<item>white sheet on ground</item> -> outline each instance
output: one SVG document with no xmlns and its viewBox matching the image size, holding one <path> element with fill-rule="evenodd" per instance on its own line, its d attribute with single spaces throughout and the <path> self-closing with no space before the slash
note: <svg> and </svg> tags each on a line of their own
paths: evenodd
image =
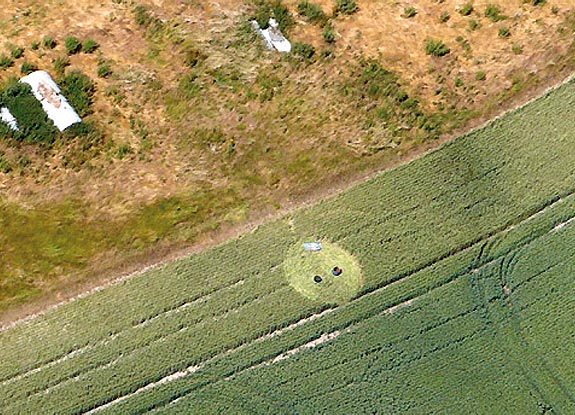
<svg viewBox="0 0 575 415">
<path fill-rule="evenodd" d="M 9 126 L 12 130 L 17 131 L 19 130 L 16 119 L 11 113 L 7 107 L 4 107 L 0 108 L 0 120 Z"/>
<path fill-rule="evenodd" d="M 20 82 L 29 84 L 35 97 L 41 102 L 43 108 L 47 115 L 54 123 L 59 130 L 62 131 L 71 125 L 82 121 L 80 117 L 68 102 L 65 97 L 61 95 L 59 88 L 48 73 L 44 71 L 35 71 L 20 79 Z"/>
</svg>

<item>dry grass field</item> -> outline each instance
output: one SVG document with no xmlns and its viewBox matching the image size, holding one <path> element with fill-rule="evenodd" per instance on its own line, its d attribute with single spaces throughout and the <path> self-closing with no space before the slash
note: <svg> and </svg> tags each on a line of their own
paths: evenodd
<svg viewBox="0 0 575 415">
<path fill-rule="evenodd" d="M 358 1 L 357 13 L 330 18 L 336 40 L 328 45 L 323 39 L 322 28 L 297 13 L 297 0 L 284 0 L 295 19 L 287 34 L 291 41 L 311 44 L 316 51 L 310 60 L 268 52 L 245 24 L 259 6 L 250 0 L 82 1 L 15 1 L 0 10 L 0 53 L 10 54 L 10 44 L 24 48 L 24 55 L 0 73 L 0 80 L 17 75 L 24 60 L 54 74 L 54 61 L 66 58 L 65 37 L 92 38 L 100 45 L 95 52 L 70 55 L 67 70 L 79 69 L 92 79 L 96 87 L 88 120 L 98 127 L 103 140 L 89 146 L 80 139 L 60 140 L 48 148 L 0 139 L 0 187 L 0 306 L 5 320 L 30 312 L 109 278 L 176 253 L 220 240 L 253 221 L 328 193 L 374 171 L 391 167 L 529 98 L 572 73 L 575 61 L 573 41 L 575 1 L 559 0 L 536 6 L 519 0 L 499 3 L 502 20 L 494 22 L 484 14 L 489 2 L 475 1 L 470 15 L 460 14 L 464 1 Z M 451 51 L 443 57 L 427 55 L 424 43 L 431 38 L 443 41 Z M 332 15 L 333 1 L 317 0 L 327 17 Z M 52 50 L 41 43 L 49 35 L 58 42 Z M 394 90 L 392 98 L 378 94 L 383 87 Z M 102 76 L 98 74 L 101 65 L 108 65 L 112 73 Z M 405 17 L 406 7 L 414 7 L 415 17 Z"/>
</svg>

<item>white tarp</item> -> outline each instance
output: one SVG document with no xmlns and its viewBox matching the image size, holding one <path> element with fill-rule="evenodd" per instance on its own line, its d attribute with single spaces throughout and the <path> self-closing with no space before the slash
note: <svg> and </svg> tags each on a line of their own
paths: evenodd
<svg viewBox="0 0 575 415">
<path fill-rule="evenodd" d="M 291 51 L 291 43 L 284 37 L 279 28 L 279 26 L 276 20 L 270 17 L 268 24 L 270 26 L 266 29 L 261 29 L 258 23 L 255 20 L 251 22 L 254 27 L 263 38 L 269 48 L 274 48 L 280 52 L 285 52 L 287 53 Z"/>
<path fill-rule="evenodd" d="M 16 118 L 13 116 L 7 107 L 3 107 L 1 108 L 0 109 L 0 120 L 9 126 L 12 130 L 17 131 L 19 130 L 18 127 Z"/>
<path fill-rule="evenodd" d="M 304 250 L 311 251 L 317 251 L 321 250 L 321 243 L 319 242 L 304 242 L 303 245 Z"/>
<path fill-rule="evenodd" d="M 62 131 L 71 125 L 83 121 L 68 102 L 65 97 L 60 94 L 60 89 L 47 72 L 43 71 L 35 71 L 20 79 L 21 82 L 29 84 L 35 97 L 41 102 L 43 108 L 49 119 L 51 119 L 59 130 Z"/>
</svg>

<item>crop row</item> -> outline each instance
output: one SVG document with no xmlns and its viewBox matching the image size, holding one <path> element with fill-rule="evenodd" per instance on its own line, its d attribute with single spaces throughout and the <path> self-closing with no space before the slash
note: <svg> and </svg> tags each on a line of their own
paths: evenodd
<svg viewBox="0 0 575 415">
<path fill-rule="evenodd" d="M 406 401 L 399 406 L 405 410 L 421 401 L 418 390 L 411 397 L 406 391 L 406 384 L 401 383 L 402 372 L 409 370 L 412 380 L 422 376 L 418 368 L 412 370 L 409 366 L 449 347 L 459 347 L 460 339 L 469 339 L 463 333 L 471 330 L 470 337 L 480 329 L 482 341 L 488 342 L 488 350 L 474 350 L 471 345 L 457 352 L 469 354 L 473 349 L 474 360 L 466 360 L 467 365 L 459 368 L 470 373 L 472 368 L 480 369 L 488 379 L 497 379 L 498 387 L 504 386 L 517 392 L 506 397 L 505 403 L 517 409 L 517 402 L 529 403 L 529 412 L 543 402 L 554 402 L 558 410 L 562 406 L 571 407 L 554 387 L 553 379 L 548 379 L 537 360 L 539 356 L 528 353 L 514 339 L 517 335 L 511 330 L 500 330 L 501 326 L 510 325 L 507 305 L 493 289 L 499 282 L 500 260 L 446 287 L 449 291 L 442 289 L 433 292 L 428 300 L 422 298 L 416 305 L 418 310 L 432 308 L 428 301 L 434 302 L 439 310 L 466 295 L 464 290 L 455 288 L 459 285 L 468 286 L 467 295 L 474 297 L 473 280 L 478 279 L 492 318 L 488 321 L 482 318 L 478 309 L 453 320 L 458 326 L 439 325 L 442 330 L 429 337 L 430 330 L 415 332 L 414 338 L 406 336 L 403 347 L 389 355 L 395 331 L 410 333 L 403 321 L 412 317 L 412 311 L 408 308 L 399 311 L 396 320 L 386 325 L 379 320 L 391 319 L 391 315 L 382 315 L 360 323 L 348 334 L 340 336 L 332 342 L 312 352 L 302 353 L 287 361 L 245 373 L 225 383 L 210 384 L 206 390 L 194 390 L 194 394 L 166 408 L 167 412 L 178 410 L 211 413 L 248 404 L 247 408 L 262 408 L 262 412 L 317 412 L 319 407 L 329 411 L 325 404 L 345 405 L 338 395 L 329 395 L 332 390 L 344 389 L 386 381 L 380 390 L 390 399 L 401 397 Z M 466 407 L 465 394 L 458 390 L 459 383 L 442 380 L 441 385 L 454 384 L 456 389 L 437 392 L 426 404 L 425 411 L 429 411 L 432 404 L 440 408 L 451 405 L 459 411 Z M 444 361 L 434 356 L 434 367 L 453 367 L 449 360 L 455 357 L 450 353 Z M 528 257 L 547 241 L 542 238 L 524 249 Z M 535 384 L 541 395 L 537 401 L 533 401 L 531 388 Z M 421 381 L 411 381 L 416 384 L 433 382 L 433 374 Z M 548 311 L 545 315 L 555 320 L 556 314 Z M 390 383 L 395 383 L 394 394 L 389 393 Z M 507 367 L 506 374 L 502 380 L 501 367 Z M 545 276 L 538 274 L 540 283 L 545 283 Z M 226 397 L 221 400 L 214 400 L 215 395 Z M 564 279 L 569 273 L 558 273 Z M 469 409 L 478 402 L 470 401 Z M 257 399 L 249 391 L 257 391 Z M 537 293 L 546 292 L 538 286 Z M 498 356 L 497 362 L 493 362 L 493 356 Z M 209 402 L 217 407 L 205 406 Z M 413 328 L 419 327 L 417 319 Z M 429 316 L 422 321 L 430 321 Z"/>
<path fill-rule="evenodd" d="M 203 368 L 189 377 L 138 395 L 131 400 L 124 401 L 116 407 L 110 408 L 114 413 L 137 412 L 137 408 L 149 408 L 158 405 L 159 403 L 176 399 L 183 393 L 189 393 L 205 383 L 231 375 L 258 364 L 300 344 L 318 337 L 318 333 L 324 333 L 349 327 L 350 321 L 364 322 L 357 315 L 364 311 L 361 318 L 366 318 L 375 310 L 365 302 L 367 295 L 351 304 L 339 308 L 329 315 L 326 321 L 316 321 L 308 324 L 300 329 L 301 338 L 297 342 L 281 344 L 277 341 L 272 344 L 259 344 L 255 347 L 243 350 L 236 356 L 226 356 L 226 365 L 223 361 L 211 363 L 210 368 Z M 433 283 L 422 275 L 437 278 L 455 270 L 454 263 L 459 263 L 463 270 L 470 268 L 468 262 L 474 263 L 478 250 L 478 246 L 475 251 L 471 250 L 461 255 L 449 258 L 437 264 L 433 267 L 415 275 L 410 279 L 403 280 L 396 286 L 391 286 L 371 295 L 374 305 L 388 304 L 380 295 L 393 297 L 400 292 L 409 295 L 410 291 L 409 287 L 425 281 L 429 286 L 419 293 L 425 293 Z M 433 298 L 444 312 L 467 297 L 460 295 L 446 307 L 446 303 Z M 551 218 L 542 215 L 527 224 L 539 229 L 540 222 L 549 222 Z M 427 314 L 420 319 L 410 320 L 414 327 L 423 326 L 425 321 L 432 320 L 431 315 Z M 506 237 L 516 240 L 517 236 L 526 235 L 519 227 L 507 233 Z M 406 331 L 406 326 L 400 324 L 391 327 L 399 333 Z M 353 321 L 347 312 L 352 308 L 357 313 Z M 502 240 L 499 244 L 503 254 L 508 252 Z M 496 270 L 499 266 L 498 262 L 494 262 L 488 267 Z M 489 301 L 500 298 L 500 293 L 490 296 Z M 421 305 L 418 310 L 433 311 L 427 306 Z M 468 274 L 467 280 L 470 276 L 477 277 L 477 273 Z M 550 231 L 548 227 L 540 230 L 542 232 Z M 393 333 L 388 332 L 386 336 L 393 337 Z M 460 284 L 455 279 L 453 284 Z M 272 352 L 274 345 L 277 349 Z M 552 226 L 552 221 L 547 226 Z M 469 280 L 465 284 L 470 285 Z M 499 262 L 503 261 L 502 257 Z"/>
<path fill-rule="evenodd" d="M 419 292 L 424 292 L 430 288 L 426 286 L 427 281 L 425 279 L 419 278 L 413 278 L 413 281 L 417 281 L 415 282 L 423 285 L 423 290 Z M 467 254 L 467 255 L 469 259 L 467 260 L 473 262 L 478 253 L 477 251 L 478 247 L 477 246 L 475 252 L 471 252 Z M 183 335 L 182 337 L 182 341 L 186 341 Z M 400 288 L 402 289 L 404 293 L 406 292 L 404 289 L 405 287 Z M 450 261 L 445 262 L 449 264 Z M 361 307 L 359 304 L 356 306 Z M 118 369 L 117 367 L 113 369 Z M 180 366 L 182 366 L 181 363 Z M 17 387 L 17 385 L 14 386 Z M 52 396 L 52 394 L 49 395 Z"/>
<path fill-rule="evenodd" d="M 238 253 L 237 242 L 227 243 L 228 250 L 218 247 L 203 255 L 196 255 L 126 280 L 110 289 L 103 290 L 60 307 L 56 312 L 48 313 L 33 321 L 0 333 L 1 354 L 12 358 L 0 360 L 0 379 L 4 380 L 55 360 L 85 346 L 94 344 L 101 340 L 183 306 L 201 300 L 207 296 L 219 297 L 228 287 L 251 278 L 266 279 L 266 283 L 273 279 L 281 279 L 280 259 L 276 264 L 262 263 L 261 257 L 266 253 L 279 257 L 291 242 L 289 233 L 283 238 L 265 227 L 248 238 L 244 238 L 248 243 L 246 255 L 242 256 Z M 264 241 L 273 237 L 274 243 L 267 247 L 261 245 L 258 250 L 248 241 L 260 238 Z M 30 356 L 30 347 L 38 348 L 37 354 Z M 222 266 L 214 268 L 214 262 Z"/>
</svg>

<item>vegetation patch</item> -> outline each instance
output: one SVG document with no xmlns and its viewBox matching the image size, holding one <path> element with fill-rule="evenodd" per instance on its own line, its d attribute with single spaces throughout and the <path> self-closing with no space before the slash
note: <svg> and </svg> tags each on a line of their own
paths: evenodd
<svg viewBox="0 0 575 415">
<path fill-rule="evenodd" d="M 439 57 L 444 56 L 450 53 L 450 49 L 443 41 L 434 39 L 428 39 L 425 43 L 425 48 L 426 54 Z"/>
<path fill-rule="evenodd" d="M 59 132 L 51 120 L 49 120 L 39 101 L 35 98 L 29 85 L 20 82 L 15 78 L 11 78 L 4 86 L 0 96 L 0 105 L 6 106 L 17 120 L 19 130 L 15 131 L 11 129 L 4 123 L 0 123 L 0 129 L 5 136 L 12 137 L 18 141 L 24 141 L 32 143 L 52 144 L 58 135 Z"/>
</svg>

